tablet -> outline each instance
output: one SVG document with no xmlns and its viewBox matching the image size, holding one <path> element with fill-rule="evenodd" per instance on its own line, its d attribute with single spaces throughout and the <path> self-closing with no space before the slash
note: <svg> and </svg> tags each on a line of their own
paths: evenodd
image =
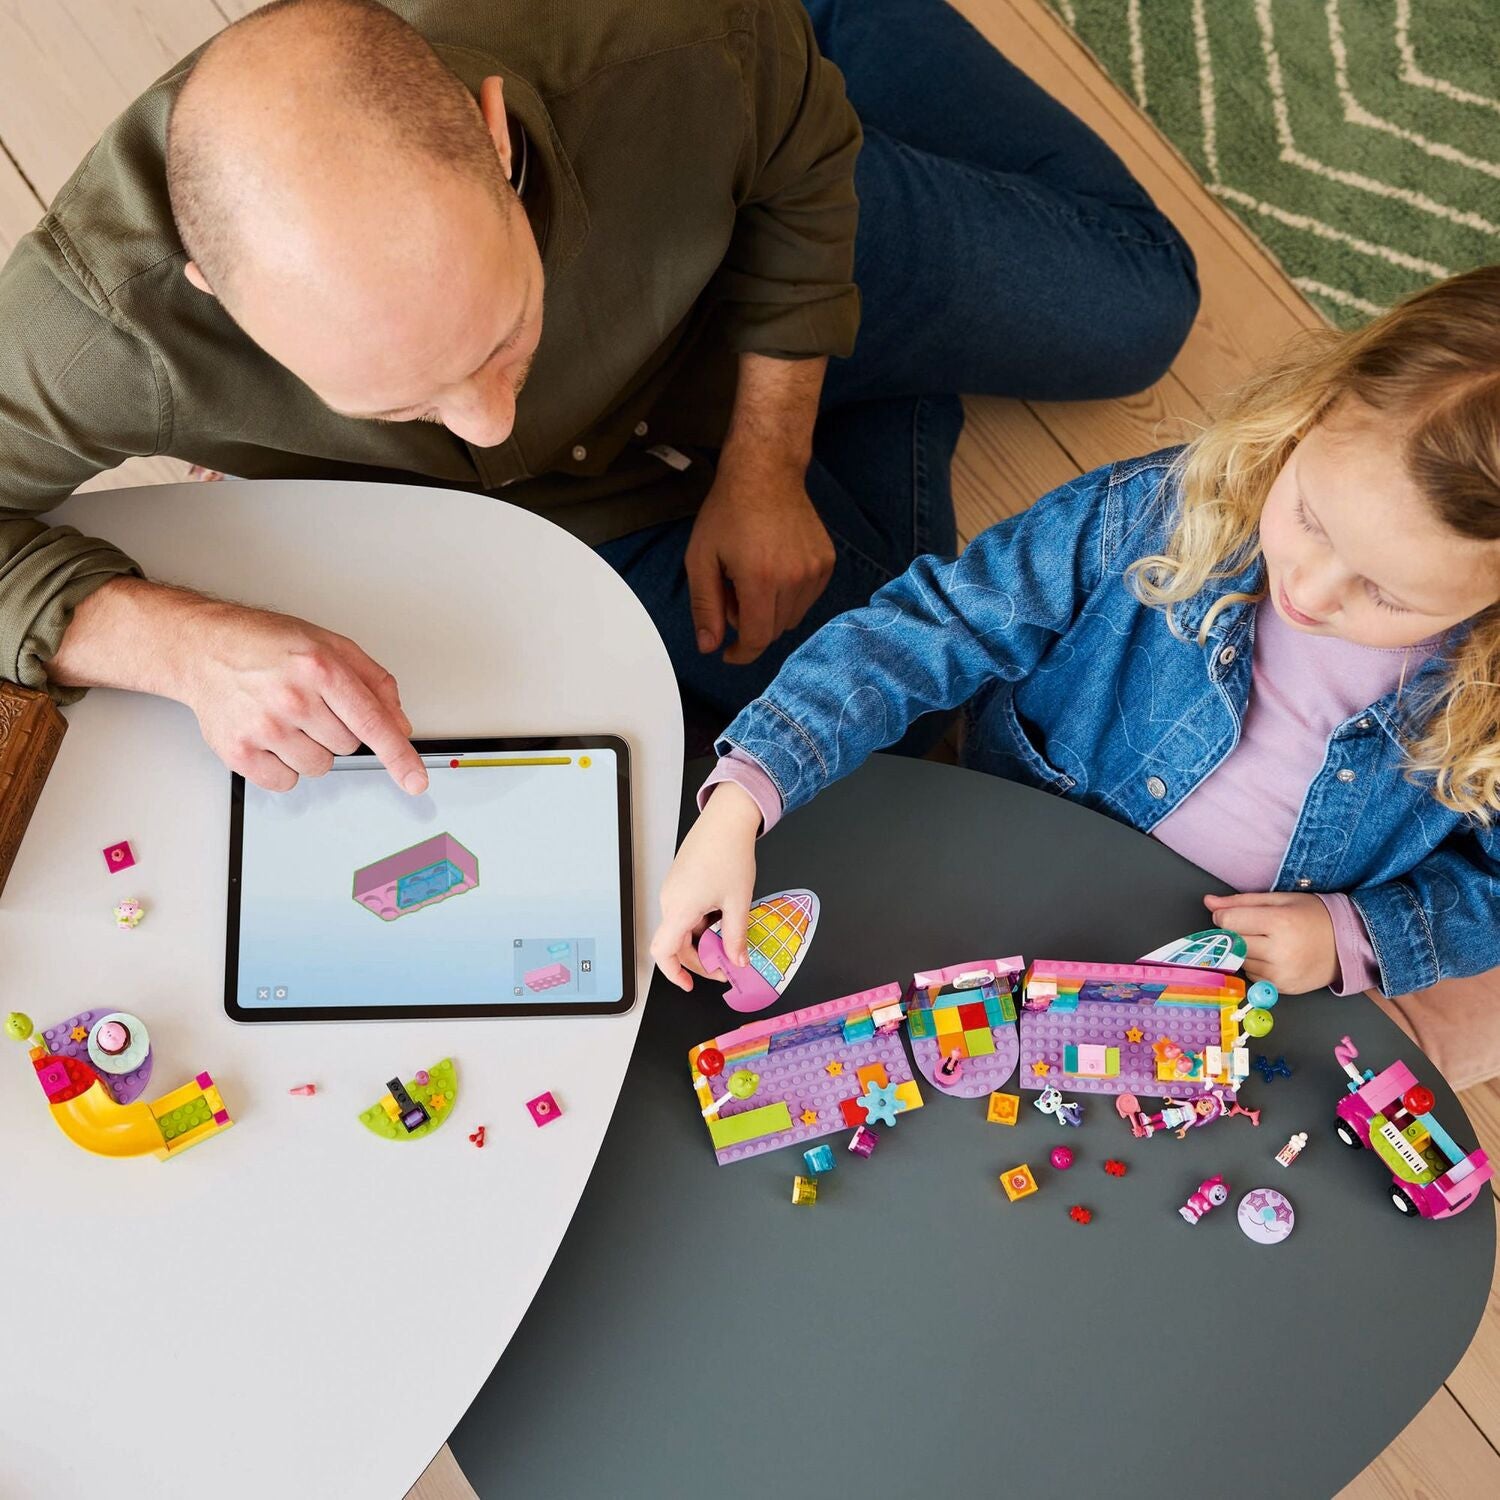
<svg viewBox="0 0 1500 1500">
<path fill-rule="evenodd" d="M 399 790 L 372 752 L 339 756 L 327 776 L 303 779 L 288 793 L 267 793 L 237 775 L 232 779 L 225 1002 L 229 1016 L 243 1022 L 624 1013 L 635 999 L 629 755 L 623 739 L 605 735 L 534 739 L 473 739 L 415 742 L 430 777 L 429 791 L 415 798 Z"/>
</svg>

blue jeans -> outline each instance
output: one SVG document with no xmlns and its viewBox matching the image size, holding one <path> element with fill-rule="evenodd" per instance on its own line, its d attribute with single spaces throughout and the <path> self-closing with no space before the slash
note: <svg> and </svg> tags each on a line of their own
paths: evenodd
<svg viewBox="0 0 1500 1500">
<path fill-rule="evenodd" d="M 842 70 L 865 135 L 854 178 L 861 208 L 854 257 L 863 313 L 855 351 L 830 365 L 806 484 L 835 545 L 836 565 L 825 592 L 802 621 L 747 666 L 697 652 L 684 563 L 692 517 L 626 536 L 598 549 L 646 604 L 668 648 L 685 694 L 721 725 L 763 691 L 792 650 L 829 619 L 864 602 L 923 553 L 956 551 L 949 465 L 963 424 L 960 392 L 1056 401 L 1116 397 L 1144 388 L 1164 374 L 1185 338 L 1199 305 L 1195 262 L 1185 243 L 1108 146 L 1000 54 L 943 0 L 805 0 L 822 50 Z"/>
</svg>

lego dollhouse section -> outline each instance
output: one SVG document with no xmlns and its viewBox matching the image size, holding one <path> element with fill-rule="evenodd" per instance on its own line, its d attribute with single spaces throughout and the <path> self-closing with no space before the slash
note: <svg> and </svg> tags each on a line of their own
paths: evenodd
<svg viewBox="0 0 1500 1500">
<path fill-rule="evenodd" d="M 900 1026 L 905 1010 L 900 985 L 891 984 L 784 1015 L 753 1022 L 693 1047 L 688 1054 L 692 1083 L 720 1165 L 858 1127 L 870 1117 L 861 1099 L 880 1098 L 896 1115 L 922 1107 L 923 1101 L 901 1043 Z"/>
<path fill-rule="evenodd" d="M 1232 1096 L 1248 1074 L 1251 1061 L 1239 1025 L 1247 1011 L 1244 980 L 1212 968 L 1156 964 L 1109 964 L 1037 959 L 1025 973 L 1020 1026 L 1020 1075 L 1024 1087 L 1040 1090 L 1050 1086 L 1106 1094 L 1167 1095 L 1184 1091 Z"/>
<path fill-rule="evenodd" d="M 1001 1088 L 1010 1078 L 1018 1061 L 1017 1004 L 1025 960 L 1018 957 L 984 959 L 915 974 L 906 994 L 907 1030 L 917 1067 L 930 1083 L 955 1097 L 978 1098 Z"/>
</svg>

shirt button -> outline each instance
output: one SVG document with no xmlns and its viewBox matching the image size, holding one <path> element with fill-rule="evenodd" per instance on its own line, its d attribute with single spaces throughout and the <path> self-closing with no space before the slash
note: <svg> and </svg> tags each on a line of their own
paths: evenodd
<svg viewBox="0 0 1500 1500">
<path fill-rule="evenodd" d="M 572 457 L 575 462 L 583 462 L 587 457 L 587 449 L 584 445 L 580 444 L 574 446 L 572 450 Z"/>
<path fill-rule="evenodd" d="M 644 437 L 648 431 L 648 425 L 644 420 L 635 424 L 634 433 L 637 437 Z"/>
<path fill-rule="evenodd" d="M 1371 722 L 1368 717 L 1363 717 L 1357 721 L 1357 727 L 1362 730 L 1368 730 L 1371 726 Z"/>
<path fill-rule="evenodd" d="M 1151 797 L 1158 800 L 1163 799 L 1167 793 L 1166 783 L 1158 776 L 1150 776 L 1146 782 L 1146 789 Z"/>
<path fill-rule="evenodd" d="M 1295 882 L 1298 888 L 1303 889 L 1309 888 L 1313 881 L 1308 877 L 1303 876 L 1298 878 Z"/>
<path fill-rule="evenodd" d="M 1338 781 L 1345 784 L 1352 783 L 1356 778 L 1356 774 L 1354 770 L 1346 767 L 1339 770 L 1336 774 Z"/>
<path fill-rule="evenodd" d="M 1237 654 L 1236 648 L 1232 646 L 1226 646 L 1219 654 L 1219 663 L 1224 666 L 1228 666 L 1235 661 Z"/>
</svg>

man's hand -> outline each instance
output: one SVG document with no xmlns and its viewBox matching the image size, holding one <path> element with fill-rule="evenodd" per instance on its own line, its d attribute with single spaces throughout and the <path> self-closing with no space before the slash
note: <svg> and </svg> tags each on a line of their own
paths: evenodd
<svg viewBox="0 0 1500 1500">
<path fill-rule="evenodd" d="M 1328 986 L 1337 978 L 1339 969 L 1334 928 L 1325 906 L 1314 894 L 1271 892 L 1203 897 L 1216 925 L 1239 933 L 1248 947 L 1244 971 L 1251 979 L 1266 979 L 1284 993 L 1299 994 Z"/>
<path fill-rule="evenodd" d="M 724 661 L 737 665 L 753 662 L 777 637 L 798 624 L 829 582 L 835 559 L 833 544 L 808 495 L 805 480 L 826 359 L 788 361 L 748 353 L 740 357 L 735 405 L 714 483 L 697 519 L 686 554 L 692 611 L 700 652 L 713 652 L 723 643 L 726 626 L 736 630 L 738 641 L 725 652 Z"/>
<path fill-rule="evenodd" d="M 784 632 L 796 626 L 826 587 L 836 560 L 832 542 L 806 491 L 802 473 L 794 468 L 725 467 L 722 462 L 716 480 L 697 518 L 686 554 L 692 610 L 700 652 L 710 652 L 722 645 L 727 624 L 736 630 L 738 639 L 724 654 L 724 661 L 736 665 L 751 663 Z"/>
<path fill-rule="evenodd" d="M 171 697 L 193 709 L 206 742 L 229 768 L 265 790 L 286 791 L 303 775 L 325 775 L 335 755 L 352 753 L 362 741 L 378 756 L 398 785 L 413 795 L 427 790 L 428 773 L 410 742 L 412 727 L 402 708 L 394 677 L 349 639 L 294 617 L 223 602 L 137 579 L 121 578 L 99 588 L 80 603 L 48 672 L 60 685 L 113 686 Z"/>
</svg>

